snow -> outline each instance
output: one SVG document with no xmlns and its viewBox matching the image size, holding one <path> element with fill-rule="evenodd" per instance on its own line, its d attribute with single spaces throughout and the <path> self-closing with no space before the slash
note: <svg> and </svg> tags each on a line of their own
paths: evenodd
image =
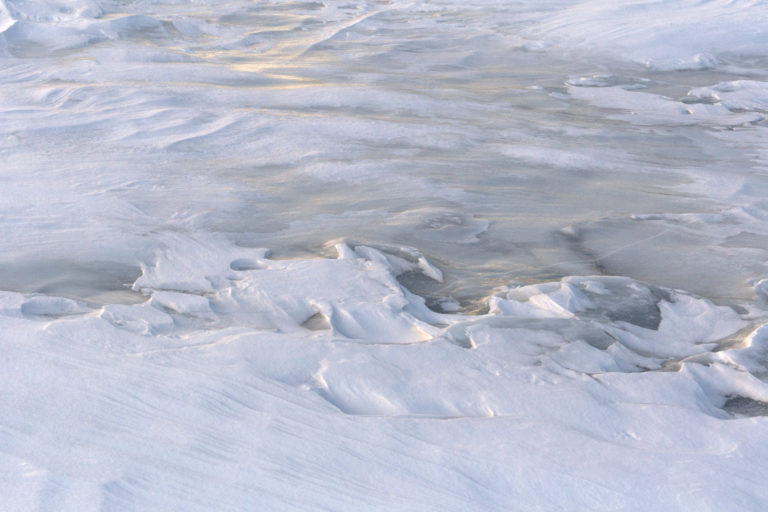
<svg viewBox="0 0 768 512">
<path fill-rule="evenodd" d="M 273 261 L 258 249 L 239 249 L 221 241 L 173 237 L 137 281 L 149 299 L 143 304 L 74 309 L 73 302 L 7 292 L 2 296 L 3 368 L 8 390 L 3 396 L 5 479 L 27 482 L 12 489 L 20 508 L 173 508 L 238 510 L 266 506 L 279 510 L 362 505 L 372 509 L 430 509 L 503 508 L 513 500 L 557 508 L 655 508 L 706 483 L 708 504 L 753 503 L 767 498 L 753 480 L 765 469 L 765 422 L 727 413 L 721 408 L 734 395 L 762 403 L 768 401 L 768 386 L 753 375 L 765 352 L 765 325 L 754 331 L 743 346 L 712 352 L 712 344 L 747 325 L 734 311 L 678 291 L 658 289 L 626 278 L 577 278 L 498 291 L 496 308 L 481 316 L 432 313 L 421 299 L 399 286 L 383 252 L 339 246 L 337 259 Z M 558 320 L 502 307 L 508 302 L 572 315 Z M 330 318 L 327 330 L 308 330 L 301 325 L 315 309 Z M 188 268 L 193 260 L 210 288 L 199 290 L 203 278 L 190 271 L 186 284 L 178 281 L 177 268 Z M 235 271 L 222 255 L 258 262 L 259 268 Z M 701 494 L 676 503 L 682 511 L 701 506 Z M 711 478 L 725 471 L 742 471 L 751 468 L 741 480 Z M 646 325 L 649 309 L 657 311 L 658 325 Z M 44 316 L 29 304 L 49 304 Z M 186 291 L 164 291 L 164 282 Z"/>
<path fill-rule="evenodd" d="M 698 70 L 726 65 L 735 56 L 763 56 L 768 48 L 768 33 L 765 29 L 768 15 L 759 0 L 686 0 L 682 1 L 664 0 L 588 0 L 568 3 L 563 8 L 531 30 L 532 36 L 543 38 L 551 45 L 559 45 L 580 53 L 609 55 L 613 58 L 661 70 Z"/>
<path fill-rule="evenodd" d="M 758 0 L 658 0 L 438 1 L 272 2 L 145 0 L 0 0 L 0 375 L 0 496 L 8 510 L 440 510 L 765 510 L 768 505 L 768 227 L 766 9 Z"/>
</svg>

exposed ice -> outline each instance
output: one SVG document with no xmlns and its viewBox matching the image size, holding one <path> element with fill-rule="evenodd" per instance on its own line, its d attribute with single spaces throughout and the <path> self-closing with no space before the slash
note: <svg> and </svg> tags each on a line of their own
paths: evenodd
<svg viewBox="0 0 768 512">
<path fill-rule="evenodd" d="M 0 0 L 0 375 L 0 508 L 11 510 L 738 510 L 761 512 L 768 508 L 768 131 L 768 9 L 752 0 L 357 1 L 353 2 L 118 0 Z"/>
</svg>

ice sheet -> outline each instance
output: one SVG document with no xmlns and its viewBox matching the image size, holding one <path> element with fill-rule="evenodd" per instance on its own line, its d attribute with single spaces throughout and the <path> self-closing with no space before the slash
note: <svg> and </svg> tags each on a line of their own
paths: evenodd
<svg viewBox="0 0 768 512">
<path fill-rule="evenodd" d="M 74 510 L 765 510 L 768 433 L 768 227 L 766 10 L 760 1 L 407 1 L 313 2 L 45 0 L 0 0 L 0 373 L 0 496 L 9 510 Z"/>
</svg>

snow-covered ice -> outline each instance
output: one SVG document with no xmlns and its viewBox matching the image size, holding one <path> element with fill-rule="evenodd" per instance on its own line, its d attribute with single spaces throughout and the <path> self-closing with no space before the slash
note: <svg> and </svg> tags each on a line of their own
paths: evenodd
<svg viewBox="0 0 768 512">
<path fill-rule="evenodd" d="M 768 505 L 768 250 L 768 11 L 762 1 L 742 0 L 357 1 L 0 0 L 0 376 L 0 495 L 4 510 L 458 510 L 765 510 Z"/>
<path fill-rule="evenodd" d="M 731 308 L 678 292 L 619 277 L 568 278 L 557 282 L 500 289 L 491 298 L 487 315 L 438 314 L 397 283 L 396 275 L 416 266 L 395 255 L 364 246 L 336 245 L 337 258 L 273 261 L 262 250 L 237 248 L 218 240 L 171 238 L 135 284 L 150 298 L 146 303 L 91 307 L 68 300 L 6 292 L 2 298 L 3 362 L 4 491 L 22 509 L 126 509 L 211 508 L 225 510 L 326 508 L 405 509 L 503 509 L 515 502 L 548 509 L 680 508 L 754 506 L 768 499 L 761 483 L 766 458 L 766 425 L 753 410 L 768 405 L 768 386 L 760 379 L 768 341 L 764 326 L 737 344 L 728 336 L 751 325 Z M 317 314 L 326 322 L 305 325 Z"/>
</svg>

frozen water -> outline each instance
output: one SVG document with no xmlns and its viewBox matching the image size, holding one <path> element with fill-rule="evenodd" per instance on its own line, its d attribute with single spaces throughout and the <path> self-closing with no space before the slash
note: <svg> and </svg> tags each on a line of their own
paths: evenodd
<svg viewBox="0 0 768 512">
<path fill-rule="evenodd" d="M 355 2 L 115 0 L 0 0 L 0 338 L 5 392 L 0 395 L 0 494 L 10 510 L 766 510 L 768 377 L 768 9 L 751 0 L 550 0 L 542 2 L 372 0 Z"/>
</svg>

